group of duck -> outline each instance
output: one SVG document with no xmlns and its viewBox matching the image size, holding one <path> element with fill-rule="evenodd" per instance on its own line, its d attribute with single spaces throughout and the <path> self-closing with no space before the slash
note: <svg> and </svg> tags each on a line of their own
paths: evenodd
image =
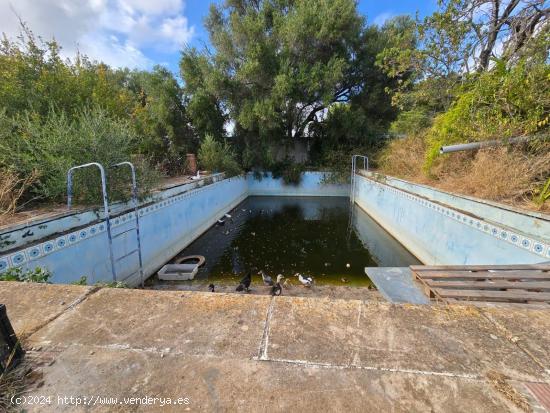
<svg viewBox="0 0 550 413">
<path fill-rule="evenodd" d="M 281 283 L 285 277 L 281 274 L 278 274 L 275 283 L 271 277 L 262 270 L 257 273 L 262 276 L 262 280 L 265 286 L 271 286 L 270 294 L 273 296 L 278 296 L 282 295 L 283 289 L 283 285 L 286 285 L 286 280 L 282 285 Z M 236 291 L 241 292 L 250 292 L 250 287 L 252 280 L 252 271 L 247 271 L 246 275 L 240 281 L 238 286 L 236 287 Z M 296 273 L 294 276 L 298 278 L 299 282 L 306 287 L 311 287 L 313 283 L 313 277 L 306 277 L 299 273 Z M 209 290 L 214 293 L 215 289 L 214 284 L 209 284 Z"/>
</svg>

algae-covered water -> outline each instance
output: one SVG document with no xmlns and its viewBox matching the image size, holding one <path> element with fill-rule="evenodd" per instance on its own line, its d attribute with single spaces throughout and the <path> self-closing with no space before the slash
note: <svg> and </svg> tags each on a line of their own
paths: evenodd
<svg viewBox="0 0 550 413">
<path fill-rule="evenodd" d="M 365 214 L 356 207 L 350 223 L 350 206 L 348 198 L 334 197 L 249 197 L 229 213 L 232 218 L 224 218 L 225 224 L 212 227 L 180 253 L 178 257 L 189 255 L 204 255 L 207 261 L 194 279 L 202 284 L 207 280 L 216 284 L 236 284 L 248 269 L 254 270 L 254 282 L 261 282 L 261 276 L 255 274 L 261 269 L 274 278 L 280 273 L 294 281 L 293 275 L 298 272 L 313 277 L 317 285 L 332 284 L 354 286 L 367 286 L 371 283 L 364 271 L 364 267 L 386 265 L 409 265 L 419 262 Z M 155 284 L 168 284 L 172 283 L 152 279 Z"/>
</svg>

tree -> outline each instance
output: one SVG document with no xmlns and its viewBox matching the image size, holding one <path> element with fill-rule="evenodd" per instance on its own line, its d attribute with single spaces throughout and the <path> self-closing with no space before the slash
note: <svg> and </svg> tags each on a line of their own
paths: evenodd
<svg viewBox="0 0 550 413">
<path fill-rule="evenodd" d="M 153 158 L 157 162 L 162 163 L 165 170 L 169 172 L 178 172 L 184 165 L 183 159 L 184 152 L 196 149 L 196 145 L 183 101 L 182 90 L 172 73 L 160 66 L 155 66 L 152 71 L 131 71 L 127 76 L 129 89 L 135 95 L 135 105 L 132 111 L 132 117 L 138 135 L 142 137 L 140 143 L 140 152 Z"/>
<path fill-rule="evenodd" d="M 301 0 L 297 1 L 263 0 L 229 0 L 222 6 L 212 5 L 206 23 L 213 49 L 200 53 L 192 49 L 184 52 L 180 63 L 181 75 L 185 83 L 184 89 L 189 101 L 189 112 L 195 126 L 218 137 L 224 134 L 219 128 L 222 122 L 235 121 L 234 132 L 245 166 L 266 163 L 269 157 L 268 148 L 270 142 L 289 142 L 311 135 L 326 119 L 329 108 L 338 103 L 369 105 L 376 109 L 378 100 L 367 100 L 367 93 L 375 93 L 389 104 L 389 98 L 384 92 L 386 76 L 375 64 L 374 40 L 380 40 L 377 29 L 367 27 L 353 0 Z M 203 121 L 205 112 L 212 115 L 214 123 Z"/>
</svg>

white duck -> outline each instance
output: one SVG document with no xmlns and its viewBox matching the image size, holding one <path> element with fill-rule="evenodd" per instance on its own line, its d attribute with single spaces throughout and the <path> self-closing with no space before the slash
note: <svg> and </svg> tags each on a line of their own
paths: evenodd
<svg viewBox="0 0 550 413">
<path fill-rule="evenodd" d="M 298 273 L 294 275 L 297 276 L 301 284 L 307 287 L 311 287 L 311 286 L 313 283 L 313 279 L 310 277 L 305 277 L 300 273 Z"/>
</svg>

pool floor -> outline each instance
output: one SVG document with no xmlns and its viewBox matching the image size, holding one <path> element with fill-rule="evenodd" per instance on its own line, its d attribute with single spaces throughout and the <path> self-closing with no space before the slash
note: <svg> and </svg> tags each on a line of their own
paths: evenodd
<svg viewBox="0 0 550 413">
<path fill-rule="evenodd" d="M 297 285 L 296 273 L 314 277 L 316 285 L 370 286 L 371 282 L 364 272 L 364 267 L 384 265 L 384 260 L 392 260 L 391 265 L 408 265 L 419 263 L 409 252 L 392 238 L 367 215 L 356 207 L 350 217 L 350 199 L 342 197 L 249 197 L 229 213 L 232 218 L 224 218 L 224 225 L 214 225 L 180 253 L 177 257 L 192 255 L 204 255 L 207 262 L 199 271 L 194 281 L 180 282 L 161 281 L 155 276 L 150 281 L 151 285 L 189 284 L 208 281 L 217 284 L 238 284 L 239 280 L 249 269 L 253 271 L 254 281 L 261 283 L 261 276 L 256 274 L 261 269 L 274 278 L 280 273 Z M 376 253 L 371 253 L 369 245 Z"/>
</svg>

